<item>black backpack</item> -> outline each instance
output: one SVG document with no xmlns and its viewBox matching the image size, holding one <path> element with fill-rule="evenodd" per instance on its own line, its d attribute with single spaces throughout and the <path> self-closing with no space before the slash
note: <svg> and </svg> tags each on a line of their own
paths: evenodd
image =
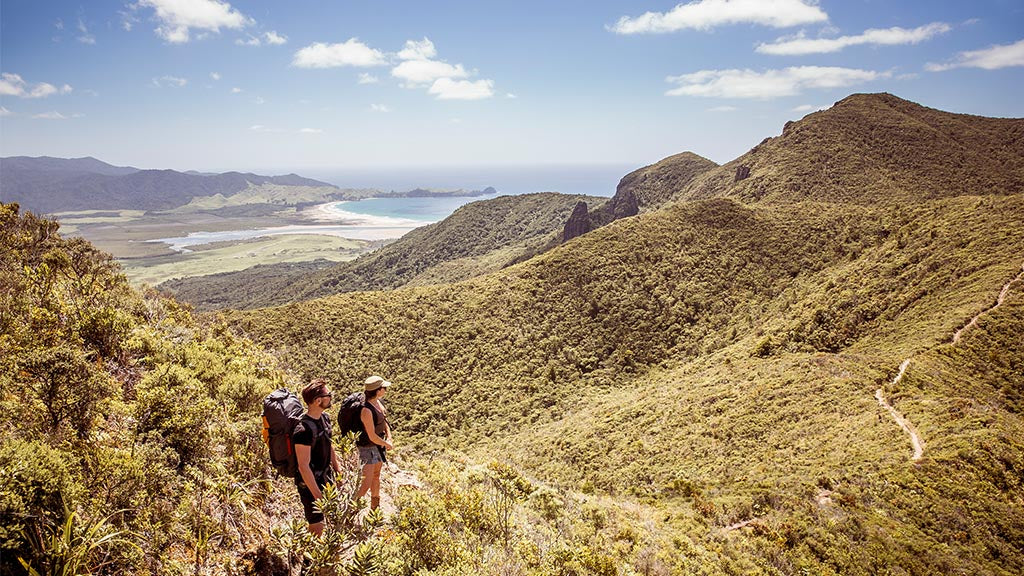
<svg viewBox="0 0 1024 576">
<path fill-rule="evenodd" d="M 262 415 L 263 425 L 263 438 L 268 447 L 271 464 L 281 476 L 292 478 L 297 476 L 297 461 L 291 436 L 294 429 L 303 416 L 304 410 L 298 396 L 284 388 L 280 388 L 264 398 Z"/>
<path fill-rule="evenodd" d="M 347 396 L 342 402 L 338 412 L 338 421 L 343 433 L 350 433 L 360 434 L 363 430 L 363 426 L 361 420 L 361 411 L 365 404 L 365 398 L 363 393 L 359 392 L 355 392 Z"/>
</svg>

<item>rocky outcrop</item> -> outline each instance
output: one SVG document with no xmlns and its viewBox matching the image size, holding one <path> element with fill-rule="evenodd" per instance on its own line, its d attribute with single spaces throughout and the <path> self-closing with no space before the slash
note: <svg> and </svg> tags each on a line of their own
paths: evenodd
<svg viewBox="0 0 1024 576">
<path fill-rule="evenodd" d="M 563 242 L 565 242 L 589 232 L 591 228 L 590 218 L 586 202 L 580 201 L 575 206 L 563 230 Z"/>
<path fill-rule="evenodd" d="M 716 167 L 715 163 L 690 152 L 685 152 L 664 159 L 657 163 L 637 170 L 623 177 L 618 184 L 615 195 L 606 202 L 587 213 L 585 205 L 581 213 L 579 204 L 566 224 L 562 238 L 563 242 L 587 232 L 604 226 L 616 220 L 636 215 L 643 209 L 655 209 L 674 200 L 677 193 L 698 176 Z"/>
<path fill-rule="evenodd" d="M 632 190 L 628 188 L 617 193 L 607 204 L 608 209 L 612 216 L 612 220 L 633 216 L 639 213 L 639 203 L 635 195 Z"/>
<path fill-rule="evenodd" d="M 736 174 L 734 180 L 736 182 L 746 179 L 750 176 L 751 170 L 749 166 L 743 165 L 737 166 Z"/>
</svg>

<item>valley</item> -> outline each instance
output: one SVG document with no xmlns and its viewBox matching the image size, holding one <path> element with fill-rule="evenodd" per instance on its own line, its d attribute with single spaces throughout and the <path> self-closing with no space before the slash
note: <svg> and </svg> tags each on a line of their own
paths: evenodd
<svg viewBox="0 0 1024 576">
<path fill-rule="evenodd" d="M 373 234 L 343 226 L 330 227 L 290 209 L 258 214 L 211 212 L 186 212 L 158 213 L 128 210 L 119 211 L 56 213 L 63 233 L 83 237 L 116 257 L 133 283 L 156 285 L 173 278 L 192 277 L 246 269 L 254 266 L 321 261 L 339 262 L 352 259 L 363 253 L 371 251 L 406 232 L 409 228 L 380 229 Z M 186 248 L 176 240 L 206 233 L 212 237 L 207 241 L 188 242 Z M 256 235 L 258 230 L 272 230 L 275 235 Z M 292 232 L 284 236 L 280 232 Z"/>
</svg>

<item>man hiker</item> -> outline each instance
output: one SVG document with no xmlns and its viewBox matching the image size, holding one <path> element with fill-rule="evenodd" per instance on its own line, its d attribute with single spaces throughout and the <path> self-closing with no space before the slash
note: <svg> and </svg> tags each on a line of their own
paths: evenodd
<svg viewBox="0 0 1024 576">
<path fill-rule="evenodd" d="M 360 414 L 362 429 L 356 441 L 362 466 L 362 482 L 354 497 L 357 501 L 369 491 L 371 495 L 370 502 L 371 509 L 378 509 L 380 501 L 380 473 L 383 463 L 386 459 L 386 450 L 392 449 L 391 432 L 387 419 L 387 412 L 381 400 L 392 383 L 375 374 L 364 381 L 364 393 L 365 401 Z"/>
<path fill-rule="evenodd" d="M 336 476 L 340 471 L 340 463 L 331 442 L 332 431 L 330 416 L 324 411 L 331 406 L 333 393 L 328 387 L 326 381 L 318 378 L 310 382 L 300 393 L 308 409 L 292 432 L 292 436 L 298 468 L 296 484 L 310 532 L 318 536 L 322 533 L 324 516 L 314 509 L 314 501 L 322 497 L 322 488 L 330 483 L 334 483 Z"/>
</svg>

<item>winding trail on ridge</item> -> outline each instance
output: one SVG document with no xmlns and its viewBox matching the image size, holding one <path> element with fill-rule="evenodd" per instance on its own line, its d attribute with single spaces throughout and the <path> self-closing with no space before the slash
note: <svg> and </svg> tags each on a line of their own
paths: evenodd
<svg viewBox="0 0 1024 576">
<path fill-rule="evenodd" d="M 883 388 L 878 388 L 875 393 L 875 398 L 881 406 L 888 410 L 892 416 L 899 425 L 910 437 L 913 448 L 913 454 L 910 460 L 917 461 L 923 456 L 923 444 L 920 438 L 913 426 L 892 406 L 884 399 L 883 392 Z M 911 360 L 907 359 L 901 363 L 899 371 L 891 384 L 895 385 L 901 380 Z"/>
<path fill-rule="evenodd" d="M 913 454 L 910 461 L 918 461 L 923 456 L 923 443 L 913 426 L 891 405 L 885 399 L 883 395 L 883 388 L 878 388 L 875 393 L 875 397 L 879 404 L 889 412 L 897 423 L 910 437 L 913 448 Z M 983 315 L 992 311 L 1002 305 L 1011 287 L 1014 283 L 1024 279 L 1024 263 L 1022 263 L 1020 273 L 1004 285 L 994 305 L 978 313 L 965 325 L 956 331 L 952 337 L 951 344 L 955 345 L 960 341 L 962 333 L 969 328 L 976 325 L 979 318 Z M 892 381 L 893 386 L 899 383 L 911 361 L 908 357 L 901 363 L 898 374 Z"/>
<path fill-rule="evenodd" d="M 982 315 L 987 313 L 1002 305 L 1007 295 L 1012 284 L 1024 278 L 1024 263 L 1022 262 L 1021 271 L 1015 278 L 1004 285 L 999 295 L 995 304 L 989 308 L 984 310 L 976 315 L 964 326 L 954 333 L 951 343 L 956 345 L 959 341 L 962 333 L 967 329 L 976 325 L 977 321 Z"/>
</svg>

